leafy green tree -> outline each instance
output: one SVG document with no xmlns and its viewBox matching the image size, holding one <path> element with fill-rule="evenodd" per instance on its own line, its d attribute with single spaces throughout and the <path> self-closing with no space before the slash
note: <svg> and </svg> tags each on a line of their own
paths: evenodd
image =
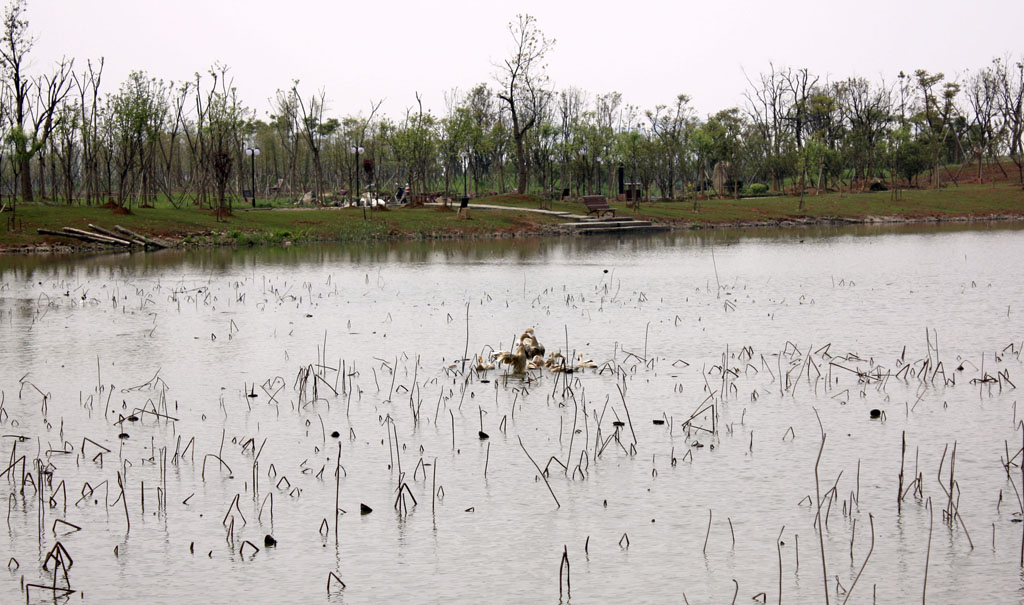
<svg viewBox="0 0 1024 605">
<path fill-rule="evenodd" d="M 105 115 L 106 127 L 109 131 L 114 145 L 111 149 L 117 169 L 119 205 L 131 207 L 132 193 L 142 189 L 144 179 L 152 164 L 158 140 L 165 130 L 168 108 L 167 88 L 162 81 L 148 77 L 145 72 L 133 71 L 117 92 L 108 99 Z"/>
<path fill-rule="evenodd" d="M 739 161 L 744 150 L 742 136 L 745 125 L 743 115 L 740 109 L 735 107 L 719 111 L 709 118 L 705 126 L 705 130 L 710 138 L 710 148 L 712 165 L 720 164 L 727 174 L 727 181 L 732 183 L 734 197 L 738 198 L 739 186 Z"/>
<path fill-rule="evenodd" d="M 662 193 L 670 199 L 674 198 L 677 172 L 689 132 L 692 127 L 693 111 L 689 106 L 690 96 L 681 94 L 676 97 L 674 106 L 659 105 L 645 113 L 650 122 L 651 130 L 657 137 L 657 144 L 653 147 L 654 156 L 659 164 L 659 171 L 662 176 L 661 185 Z"/>
</svg>

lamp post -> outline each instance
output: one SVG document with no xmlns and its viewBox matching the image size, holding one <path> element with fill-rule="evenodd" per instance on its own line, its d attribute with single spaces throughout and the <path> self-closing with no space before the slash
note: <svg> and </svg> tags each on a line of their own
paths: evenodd
<svg viewBox="0 0 1024 605">
<path fill-rule="evenodd" d="M 468 206 L 468 164 L 469 154 L 466 150 L 460 153 L 460 157 L 463 161 L 464 175 L 464 190 L 463 203 Z"/>
<path fill-rule="evenodd" d="M 555 154 L 549 154 L 548 158 L 549 162 L 549 177 L 548 181 L 549 189 L 549 200 L 552 201 L 554 200 L 553 175 L 553 165 L 555 158 Z"/>
<path fill-rule="evenodd" d="M 586 195 L 592 193 L 590 189 L 591 183 L 590 179 L 592 175 L 587 175 L 589 163 L 588 157 L 589 149 L 585 143 L 580 149 L 582 161 L 582 165 L 577 185 L 577 189 L 583 188 L 583 194 Z"/>
<path fill-rule="evenodd" d="M 355 155 L 355 168 L 356 190 L 356 200 L 363 208 L 363 212 L 364 222 L 366 219 L 366 209 L 360 197 L 360 177 L 359 172 L 360 168 L 359 161 L 359 154 L 366 150 L 361 146 L 351 146 L 349 151 Z"/>
<path fill-rule="evenodd" d="M 256 208 L 255 170 L 255 157 L 260 155 L 260 148 L 252 146 L 253 147 L 247 146 L 244 153 L 251 158 L 251 185 L 252 189 L 251 193 L 252 197 L 252 207 Z"/>
</svg>

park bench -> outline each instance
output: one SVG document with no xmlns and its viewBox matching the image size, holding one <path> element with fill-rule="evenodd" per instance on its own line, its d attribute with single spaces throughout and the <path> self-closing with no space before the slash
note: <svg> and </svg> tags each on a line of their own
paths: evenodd
<svg viewBox="0 0 1024 605">
<path fill-rule="evenodd" d="M 605 196 L 601 195 L 590 195 L 588 196 L 584 196 L 582 199 L 587 209 L 587 214 L 597 214 L 599 217 L 609 213 L 614 218 L 616 210 L 610 207 Z"/>
</svg>

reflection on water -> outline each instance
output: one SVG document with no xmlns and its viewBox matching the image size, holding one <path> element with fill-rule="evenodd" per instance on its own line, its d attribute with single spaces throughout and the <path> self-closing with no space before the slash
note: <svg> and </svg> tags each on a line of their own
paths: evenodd
<svg viewBox="0 0 1024 605">
<path fill-rule="evenodd" d="M 194 250 L 171 249 L 142 254 L 123 253 L 20 255 L 0 255 L 0 276 L 15 275 L 20 279 L 32 279 L 34 272 L 71 269 L 95 276 L 103 274 L 88 271 L 129 271 L 135 274 L 187 267 L 189 271 L 222 272 L 252 262 L 273 265 L 303 263 L 345 263 L 364 264 L 387 263 L 470 262 L 501 260 L 542 263 L 620 247 L 636 253 L 680 246 L 729 245 L 743 240 L 765 242 L 772 241 L 784 243 L 805 240 L 820 240 L 839 237 L 870 237 L 893 234 L 915 234 L 930 235 L 948 233 L 1017 232 L 1024 229 L 1024 224 L 1013 222 L 924 223 L 773 228 L 692 230 L 655 233 L 640 237 L 620 237 L 612 236 L 434 240 L 389 243 L 373 242 L 273 247 L 213 248 Z"/>
<path fill-rule="evenodd" d="M 1024 238 L 1019 225 L 920 224 L 900 226 L 673 232 L 637 238 L 546 238 L 172 251 L 131 255 L 0 257 L 0 460 L 41 459 L 46 472 L 29 481 L 17 470 L 0 478 L 0 492 L 11 513 L 3 551 L 18 562 L 0 578 L 0 602 L 21 602 L 23 584 L 52 582 L 41 563 L 58 539 L 76 560 L 68 577 L 84 602 L 381 602 L 557 600 L 563 547 L 571 559 L 572 599 L 582 603 L 622 601 L 707 603 L 779 600 L 780 569 L 784 599 L 795 602 L 842 602 L 874 545 L 850 602 L 901 603 L 921 599 L 926 554 L 930 602 L 1012 602 L 1024 598 L 1019 568 L 1018 397 L 1024 341 L 1017 307 L 1024 294 Z M 568 375 L 538 372 L 528 380 L 461 373 L 461 356 L 504 347 L 529 326 L 549 349 L 600 367 Z M 821 493 L 826 572 L 823 579 L 814 500 Z M 339 573 L 348 588 L 327 593 L 327 573 Z M 903 436 L 903 499 L 897 510 Z M 945 490 L 952 480 L 956 518 Z M 34 485 L 45 484 L 42 511 Z"/>
</svg>

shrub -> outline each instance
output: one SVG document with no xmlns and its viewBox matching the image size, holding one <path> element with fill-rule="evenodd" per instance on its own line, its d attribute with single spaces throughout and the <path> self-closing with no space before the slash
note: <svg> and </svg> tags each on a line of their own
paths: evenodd
<svg viewBox="0 0 1024 605">
<path fill-rule="evenodd" d="M 767 193 L 769 189 L 767 185 L 759 183 L 754 184 L 750 185 L 749 190 L 752 195 L 763 195 Z"/>
</svg>

